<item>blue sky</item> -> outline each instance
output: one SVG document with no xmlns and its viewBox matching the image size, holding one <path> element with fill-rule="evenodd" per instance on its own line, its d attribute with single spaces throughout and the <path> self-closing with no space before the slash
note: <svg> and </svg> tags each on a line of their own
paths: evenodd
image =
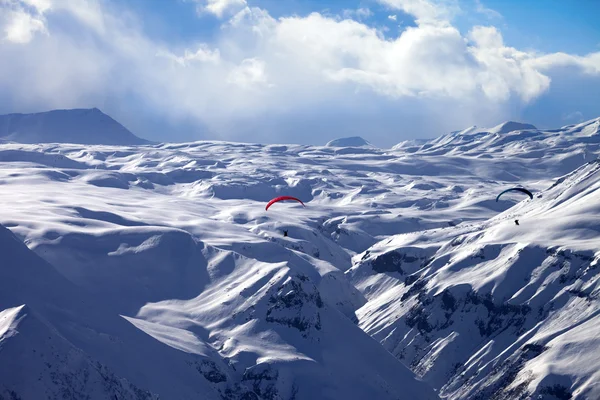
<svg viewBox="0 0 600 400">
<path fill-rule="evenodd" d="M 492 126 L 509 119 L 533 123 L 540 127 L 557 127 L 600 116 L 600 32 L 596 19 L 600 12 L 600 2 L 593 0 L 568 1 L 500 0 L 326 0 L 0 0 L 0 58 L 11 61 L 0 65 L 0 113 L 41 111 L 56 108 L 99 107 L 142 137 L 165 142 L 210 139 L 274 143 L 302 143 L 321 144 L 338 137 L 360 135 L 380 146 L 390 146 L 404 139 L 436 136 L 473 125 Z"/>
<path fill-rule="evenodd" d="M 579 0 L 575 1 L 555 0 L 485 0 L 478 2 L 470 0 L 459 2 L 463 12 L 456 17 L 455 24 L 460 30 L 467 31 L 474 25 L 492 23 L 501 30 L 507 44 L 519 48 L 531 48 L 546 52 L 567 51 L 577 53 L 586 53 L 600 50 L 600 30 L 597 19 L 600 14 L 600 2 L 595 0 Z M 221 21 L 212 14 L 198 14 L 194 12 L 197 4 L 190 1 L 176 0 L 172 1 L 156 0 L 124 0 L 117 2 L 126 4 L 148 20 L 147 32 L 155 37 L 170 40 L 184 40 L 192 37 L 211 38 L 221 25 Z M 283 17 L 295 14 L 306 15 L 315 12 L 343 15 L 344 10 L 369 9 L 374 13 L 369 19 L 369 24 L 389 27 L 392 33 L 398 33 L 398 24 L 410 25 L 414 24 L 414 17 L 373 0 L 258 0 L 250 1 L 250 5 L 267 9 L 273 17 Z M 390 15 L 397 15 L 397 23 L 387 18 Z M 489 11 L 481 13 L 480 6 Z"/>
</svg>

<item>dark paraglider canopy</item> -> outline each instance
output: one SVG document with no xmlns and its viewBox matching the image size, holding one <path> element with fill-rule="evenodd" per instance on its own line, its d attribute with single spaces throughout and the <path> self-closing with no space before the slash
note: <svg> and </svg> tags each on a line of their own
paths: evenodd
<svg viewBox="0 0 600 400">
<path fill-rule="evenodd" d="M 297 198 L 296 197 L 288 196 L 280 196 L 271 200 L 266 206 L 265 210 L 268 210 L 271 205 L 277 202 L 287 200 L 293 200 L 298 202 L 305 206 L 303 202 Z"/>
<path fill-rule="evenodd" d="M 498 202 L 499 198 L 505 193 L 512 191 L 516 191 L 521 192 L 528 195 L 531 198 L 529 199 L 533 199 L 533 194 L 528 190 L 524 188 L 520 188 L 516 187 L 517 188 L 512 188 L 505 190 L 498 195 L 496 199 L 496 202 Z"/>
</svg>

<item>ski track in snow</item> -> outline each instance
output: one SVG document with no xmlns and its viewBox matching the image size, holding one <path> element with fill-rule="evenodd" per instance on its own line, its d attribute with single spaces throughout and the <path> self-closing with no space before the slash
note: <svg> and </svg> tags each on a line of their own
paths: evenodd
<svg viewBox="0 0 600 400">
<path fill-rule="evenodd" d="M 600 119 L 543 132 L 530 125 L 507 123 L 488 130 L 471 128 L 429 141 L 407 141 L 387 150 L 371 146 L 337 147 L 357 140 L 335 140 L 335 146 L 270 145 L 211 142 L 133 146 L 4 143 L 0 145 L 0 249 L 0 398 L 237 399 L 351 399 L 376 398 L 447 399 L 600 398 L 600 364 L 592 354 L 599 352 L 600 311 L 597 260 L 600 202 L 600 165 L 594 161 L 600 152 Z M 494 201 L 500 190 L 520 184 L 535 192 L 531 201 L 514 192 Z M 279 194 L 299 197 L 306 205 L 278 202 L 265 212 L 266 202 Z"/>
</svg>

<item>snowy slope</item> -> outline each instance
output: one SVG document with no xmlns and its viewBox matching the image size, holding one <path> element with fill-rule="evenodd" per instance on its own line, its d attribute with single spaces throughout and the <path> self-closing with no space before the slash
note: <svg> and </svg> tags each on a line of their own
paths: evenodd
<svg viewBox="0 0 600 400">
<path fill-rule="evenodd" d="M 502 165 L 506 171 L 504 180 L 533 179 L 542 171 L 549 175 L 554 176 L 566 174 L 586 162 L 595 159 L 600 151 L 600 117 L 580 124 L 567 126 L 560 129 L 550 130 L 539 130 L 532 125 L 510 122 L 506 122 L 490 129 L 479 129 L 475 127 L 445 135 L 414 148 L 412 154 L 424 157 L 444 155 L 448 157 L 499 159 L 506 158 L 508 163 Z M 540 165 L 532 169 L 522 167 L 520 171 L 518 166 L 524 167 L 533 160 Z"/>
<path fill-rule="evenodd" d="M 66 340 L 53 328 L 30 309 L 23 305 L 0 312 L 0 324 L 8 324 L 8 332 L 3 332 L 0 328 L 0 347 L 1 351 L 0 375 L 3 379 L 0 385 L 0 397 L 5 398 L 31 399 L 38 398 L 90 398 L 99 399 L 112 398 L 127 399 L 152 399 L 159 398 L 117 376 L 109 369 L 91 358 Z"/>
<path fill-rule="evenodd" d="M 397 236 L 375 246 L 356 258 L 356 265 L 346 273 L 369 300 L 357 313 L 361 326 L 422 377 L 440 390 L 441 396 L 454 399 L 491 398 L 570 398 L 591 399 L 600 397 L 600 362 L 591 355 L 598 352 L 600 323 L 600 272 L 597 268 L 600 244 L 598 225 L 600 210 L 600 162 L 595 161 L 560 179 L 548 189 L 541 192 L 532 200 L 525 200 L 495 217 L 472 225 Z M 519 227 L 511 221 L 516 218 L 520 220 Z"/>
<path fill-rule="evenodd" d="M 586 303 L 590 287 L 541 268 L 549 257 L 574 265 L 568 271 L 584 271 L 595 256 L 597 211 L 593 203 L 595 164 L 585 166 L 548 191 L 558 178 L 596 158 L 598 119 L 583 124 L 545 132 L 504 124 L 494 132 L 453 134 L 425 143 L 406 143 L 393 149 L 210 142 L 132 146 L 9 143 L 0 145 L 0 249 L 0 397 L 43 398 L 67 390 L 94 398 L 257 399 L 468 398 L 496 391 L 503 396 L 515 392 L 595 394 L 595 363 L 574 371 L 567 360 L 584 356 L 569 353 L 568 349 L 593 349 L 594 318 L 578 325 L 567 320 L 570 301 Z M 496 193 L 518 183 L 543 196 L 513 207 L 516 193 L 495 202 Z M 265 202 L 278 195 L 295 195 L 307 204 L 277 203 L 265 212 Z M 453 324 L 443 328 L 447 307 L 463 307 Z M 534 307 L 557 296 L 553 306 L 534 318 Z M 518 338 L 527 351 L 526 360 L 510 347 Z M 534 275 L 553 288 L 547 290 L 538 280 L 527 286 Z M 478 143 L 480 137 L 490 141 L 490 146 Z M 492 259 L 486 269 L 479 264 Z"/>
<path fill-rule="evenodd" d="M 26 247 L 6 228 L 0 226 L 0 247 L 2 251 L 2 267 L 0 271 L 0 304 L 7 308 L 1 313 L 9 327 L 0 337 L 0 368 L 3 378 L 0 382 L 0 393 L 10 398 L 12 392 L 19 398 L 80 398 L 87 395 L 94 399 L 103 399 L 112 397 L 136 399 L 151 399 L 157 396 L 172 398 L 192 398 L 196 396 L 219 399 L 218 390 L 208 380 L 203 380 L 195 365 L 212 364 L 221 357 L 216 357 L 209 351 L 201 352 L 201 346 L 193 353 L 173 352 L 134 327 L 111 308 L 107 299 L 88 292 L 70 282 L 50 265 Z"/>
<path fill-rule="evenodd" d="M 78 397 L 84 394 L 97 398 L 107 398 L 116 394 L 125 398 L 190 398 L 221 398 L 258 395 L 262 398 L 306 398 L 320 390 L 331 391 L 324 399 L 355 393 L 384 398 L 412 392 L 414 398 L 436 398 L 432 390 L 415 381 L 408 370 L 321 297 L 318 288 L 307 275 L 290 273 L 283 263 L 262 263 L 213 249 L 193 250 L 199 246 L 188 235 L 170 230 L 146 229 L 118 233 L 118 242 L 108 235 L 99 243 L 87 243 L 81 236 L 68 256 L 88 259 L 90 263 L 79 265 L 73 260 L 59 260 L 81 270 L 60 270 L 78 285 L 68 281 L 24 246 L 3 227 L 0 242 L 6 262 L 2 267 L 0 304 L 27 304 L 2 311 L 0 367 L 3 378 L 0 388 L 7 394 L 15 393 L 22 398 L 43 398 L 67 391 Z M 120 314 L 158 297 L 169 299 L 155 305 L 147 303 L 136 316 L 121 318 Z M 346 345 L 336 339 L 344 336 L 360 352 L 348 354 Z M 186 285 L 196 287 L 197 298 L 186 301 Z M 222 280 L 215 270 L 226 270 L 237 263 L 241 264 Z M 209 284 L 208 270 L 215 276 L 215 284 Z M 354 384 L 348 385 L 345 380 L 354 376 Z M 143 243 L 133 249 L 130 241 Z M 182 245 L 192 246 L 181 254 Z M 97 259 L 89 254 L 103 255 L 108 256 Z M 209 267 L 204 256 L 212 256 Z M 335 290 L 336 284 L 322 284 Z M 335 273 L 325 278 L 335 279 Z M 42 245 L 38 250 L 47 253 Z M 139 255 L 132 260 L 131 253 Z"/>
<path fill-rule="evenodd" d="M 355 311 L 365 300 L 345 279 L 340 267 L 349 266 L 350 254 L 313 226 L 307 227 L 308 218 L 323 214 L 319 210 L 286 218 L 295 207 L 281 203 L 266 215 L 262 200 L 285 189 L 294 190 L 302 197 L 310 195 L 310 183 L 272 178 L 265 185 L 259 173 L 252 175 L 257 182 L 248 181 L 249 174 L 222 165 L 253 162 L 256 157 L 240 158 L 241 151 L 231 144 L 203 144 L 227 148 L 238 156 L 231 160 L 216 160 L 159 146 L 150 151 L 136 148 L 57 146 L 29 146 L 10 144 L 0 150 L 5 157 L 0 172 L 2 198 L 10 205 L 2 210 L 2 222 L 11 228 L 37 255 L 4 228 L 0 243 L 3 254 L 0 282 L 0 302 L 3 312 L 12 316 L 2 342 L 3 394 L 40 399 L 66 390 L 96 398 L 152 398 L 156 396 L 168 399 L 217 398 L 298 399 L 319 398 L 438 398 L 430 387 L 415 380 L 413 374 L 352 322 Z M 19 354 L 35 353 L 41 357 L 15 360 Z M 280 228 L 289 227 L 290 237 L 283 240 Z M 104 377 L 115 384 L 99 385 Z M 14 318 L 15 307 L 24 309 Z"/>
<path fill-rule="evenodd" d="M 123 145 L 146 144 L 150 142 L 136 136 L 116 121 L 97 109 L 98 108 L 88 109 L 57 110 L 47 112 L 28 114 L 14 114 L 0 115 L 0 140 L 22 143 L 71 143 L 92 144 Z"/>
</svg>

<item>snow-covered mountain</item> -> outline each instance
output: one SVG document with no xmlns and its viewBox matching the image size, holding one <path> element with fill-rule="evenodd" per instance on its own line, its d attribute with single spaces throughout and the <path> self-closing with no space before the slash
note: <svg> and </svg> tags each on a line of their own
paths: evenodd
<svg viewBox="0 0 600 400">
<path fill-rule="evenodd" d="M 361 327 L 440 391 L 441 396 L 454 399 L 493 398 L 559 398 L 600 399 L 600 363 L 594 355 L 599 351 L 600 309 L 599 235 L 598 224 L 600 212 L 600 161 L 594 161 L 559 179 L 547 189 L 488 220 L 463 226 L 451 227 L 392 237 L 356 257 L 355 264 L 347 273 L 351 281 L 369 300 L 357 312 Z"/>
<path fill-rule="evenodd" d="M 455 155 L 477 157 L 497 157 L 501 155 L 517 162 L 521 159 L 536 159 L 543 163 L 555 164 L 554 171 L 560 170 L 565 173 L 574 169 L 580 162 L 580 158 L 590 154 L 594 158 L 600 144 L 600 117 L 593 120 L 552 130 L 539 130 L 531 125 L 507 122 L 490 129 L 479 129 L 475 127 L 445 135 L 420 145 L 415 151 L 419 154 L 451 156 Z M 507 130 L 516 126 L 516 130 Z"/>
<path fill-rule="evenodd" d="M 125 146 L 8 143 L 0 145 L 0 250 L 0 398 L 181 399 L 431 399 L 598 398 L 597 327 L 598 234 L 600 173 L 597 120 L 544 132 L 529 126 L 505 124 L 495 129 L 461 131 L 423 143 L 407 142 L 394 148 L 269 145 L 211 142 Z M 495 202 L 498 192 L 518 184 L 534 191 L 534 199 L 510 192 Z M 306 205 L 278 202 L 265 212 L 266 201 L 283 194 L 299 197 Z"/>
<path fill-rule="evenodd" d="M 341 138 L 330 141 L 325 145 L 328 147 L 354 147 L 371 146 L 371 144 L 363 138 L 358 136 L 351 137 Z"/>
<path fill-rule="evenodd" d="M 116 121 L 96 108 L 88 109 L 56 110 L 45 112 L 29 114 L 14 114 L 0 115 L 0 140 L 22 143 L 69 143 L 88 144 L 125 145 L 148 144 L 149 142 L 136 136 Z"/>
</svg>

